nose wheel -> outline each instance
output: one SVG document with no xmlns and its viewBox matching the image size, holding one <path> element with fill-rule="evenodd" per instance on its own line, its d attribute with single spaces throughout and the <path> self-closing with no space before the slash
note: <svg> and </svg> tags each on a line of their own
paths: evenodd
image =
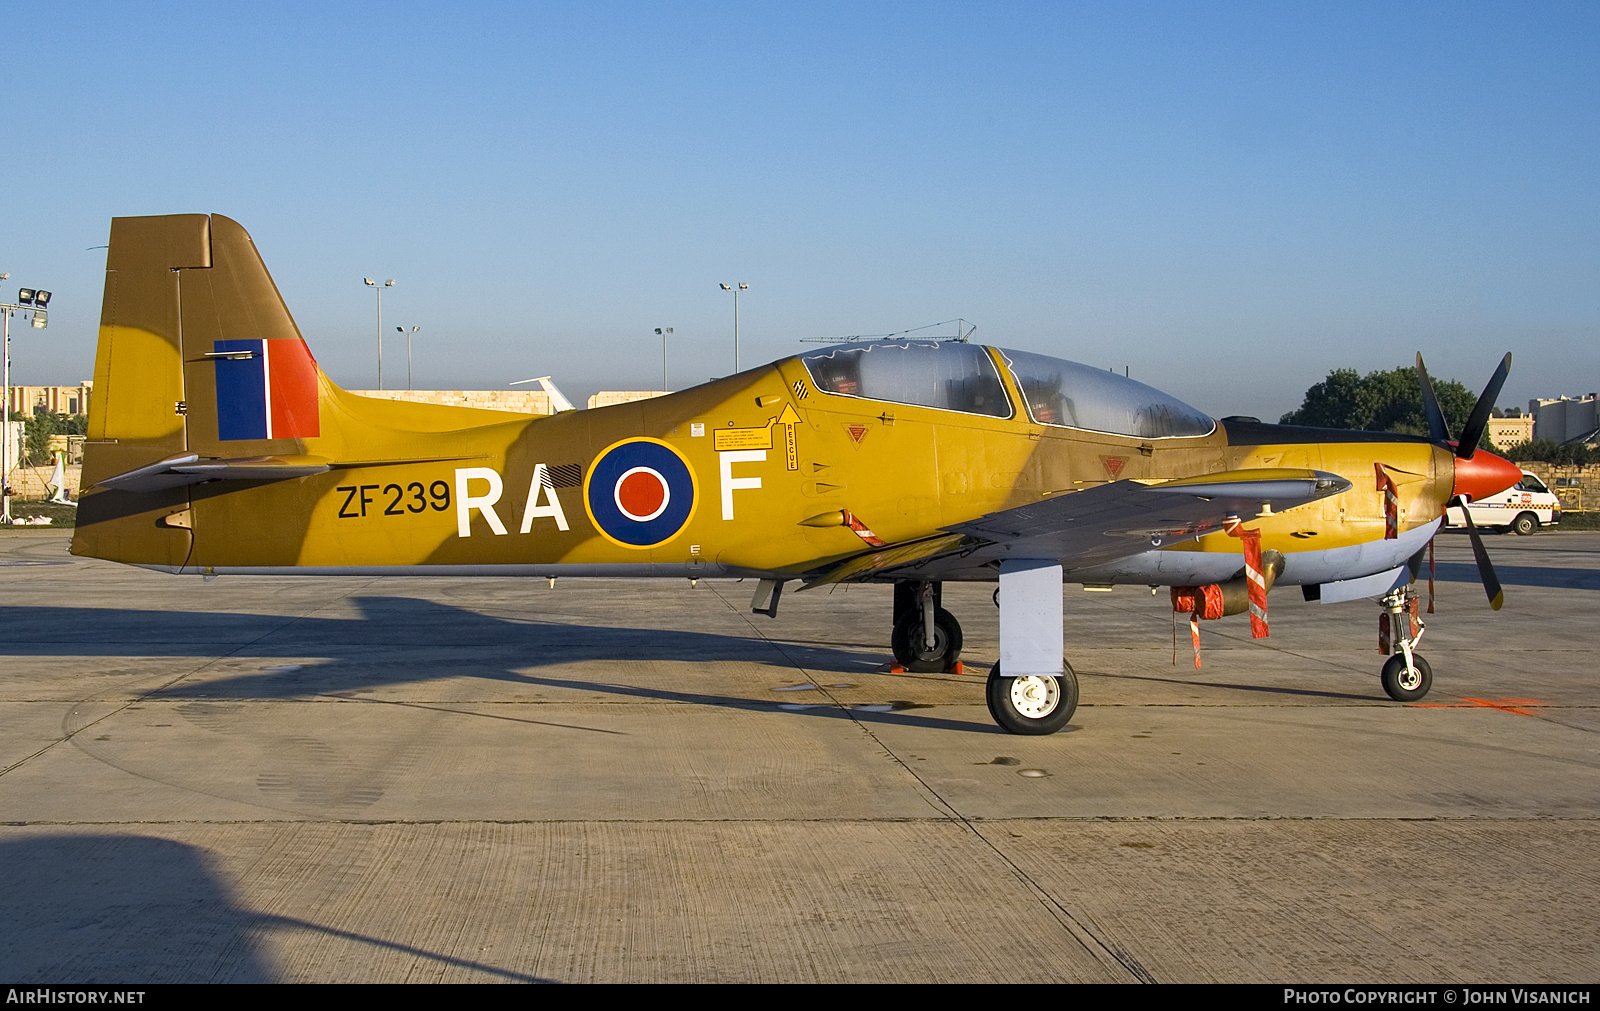
<svg viewBox="0 0 1600 1011">
<path fill-rule="evenodd" d="M 1402 702 L 1414 702 L 1426 696 L 1431 689 L 1432 679 L 1431 666 L 1414 650 L 1426 627 L 1418 612 L 1417 599 L 1406 587 L 1388 593 L 1379 601 L 1384 613 L 1380 617 L 1380 650 L 1393 652 L 1382 668 L 1380 678 L 1384 690 L 1391 699 Z"/>
<path fill-rule="evenodd" d="M 1389 658 L 1382 668 L 1381 679 L 1384 690 L 1394 700 L 1404 702 L 1416 701 L 1426 696 L 1431 688 L 1432 678 L 1431 667 L 1423 657 L 1413 654 L 1408 667 L 1406 655 L 1397 653 Z"/>
</svg>

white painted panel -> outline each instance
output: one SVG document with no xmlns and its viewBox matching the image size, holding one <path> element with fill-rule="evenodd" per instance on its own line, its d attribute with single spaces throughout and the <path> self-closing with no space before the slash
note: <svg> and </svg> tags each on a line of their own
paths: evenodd
<svg viewBox="0 0 1600 1011">
<path fill-rule="evenodd" d="M 1063 637 L 1062 566 L 1055 560 L 1005 560 L 1000 565 L 1000 662 L 1002 675 L 1044 674 L 1059 675 L 1062 671 Z"/>
</svg>

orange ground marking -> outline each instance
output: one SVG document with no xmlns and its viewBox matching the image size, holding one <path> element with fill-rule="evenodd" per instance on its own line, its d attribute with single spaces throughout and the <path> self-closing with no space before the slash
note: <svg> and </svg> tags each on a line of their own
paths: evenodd
<svg viewBox="0 0 1600 1011">
<path fill-rule="evenodd" d="M 1495 700 L 1491 700 L 1463 697 L 1461 703 L 1419 703 L 1412 706 L 1418 708 L 1489 708 L 1516 714 L 1533 716 L 1537 714 L 1524 707 L 1533 706 L 1543 707 L 1547 704 L 1539 700 L 1510 698 Z"/>
</svg>

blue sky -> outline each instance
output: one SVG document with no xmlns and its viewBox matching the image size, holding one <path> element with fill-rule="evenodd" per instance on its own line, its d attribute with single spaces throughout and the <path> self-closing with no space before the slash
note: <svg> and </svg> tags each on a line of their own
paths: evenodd
<svg viewBox="0 0 1600 1011">
<path fill-rule="evenodd" d="M 739 310 L 743 366 L 803 350 L 802 337 L 895 331 L 960 315 L 979 324 L 977 339 L 1131 372 L 1211 413 L 1278 417 L 1332 367 L 1390 368 L 1423 351 L 1434 373 L 1480 387 L 1504 350 L 1517 354 L 1502 404 L 1600 387 L 1600 4 L 638 4 L 130 5 L 9 5 L 0 90 L 8 131 L 0 155 L 0 272 L 56 292 L 49 330 L 13 329 L 15 381 L 62 384 L 90 376 L 104 262 L 112 215 L 219 211 L 251 231 L 314 352 L 336 382 L 358 389 L 375 385 L 375 306 L 362 276 L 398 279 L 384 302 L 384 327 L 417 325 L 417 386 L 490 388 L 550 372 L 570 395 L 660 385 L 658 326 L 674 326 L 669 382 L 676 389 L 731 370 L 732 304 L 717 282 L 749 282 Z M 404 384 L 404 342 L 385 346 L 386 384 Z"/>
</svg>

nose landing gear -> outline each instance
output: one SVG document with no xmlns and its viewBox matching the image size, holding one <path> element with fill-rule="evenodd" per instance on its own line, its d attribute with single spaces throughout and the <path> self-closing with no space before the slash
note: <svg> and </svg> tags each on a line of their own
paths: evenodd
<svg viewBox="0 0 1600 1011">
<path fill-rule="evenodd" d="M 1383 666 L 1380 677 L 1384 689 L 1391 699 L 1403 702 L 1417 701 L 1426 696 L 1431 688 L 1432 678 L 1431 667 L 1425 659 L 1415 653 L 1415 647 L 1425 631 L 1425 625 L 1420 616 L 1416 594 L 1407 586 L 1391 591 L 1380 599 L 1380 651 L 1393 652 Z"/>
</svg>

